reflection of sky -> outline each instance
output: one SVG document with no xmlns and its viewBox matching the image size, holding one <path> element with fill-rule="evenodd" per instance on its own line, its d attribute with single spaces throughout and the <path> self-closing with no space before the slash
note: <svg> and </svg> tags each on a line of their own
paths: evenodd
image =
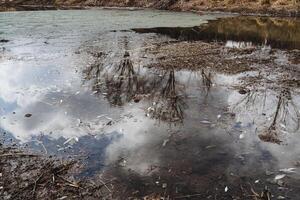
<svg viewBox="0 0 300 200">
<path fill-rule="evenodd" d="M 254 108 L 242 106 L 236 111 L 235 123 L 228 115 L 227 107 L 232 108 L 243 96 L 226 88 L 226 86 L 235 84 L 239 76 L 228 76 L 220 74 L 213 74 L 212 79 L 213 85 L 207 95 L 203 86 L 201 72 L 195 72 L 181 71 L 176 73 L 176 85 L 187 93 L 187 107 L 183 124 L 170 125 L 145 117 L 145 111 L 153 102 L 142 101 L 138 104 L 126 103 L 124 107 L 113 107 L 102 97 L 93 95 L 90 87 L 81 86 L 81 74 L 76 72 L 76 68 L 82 68 L 82 63 L 86 64 L 82 55 L 73 54 L 78 47 L 72 41 L 77 38 L 74 32 L 68 36 L 60 35 L 65 41 L 48 38 L 49 44 L 44 43 L 44 38 L 32 39 L 22 39 L 22 32 L 18 32 L 18 44 L 8 43 L 8 59 L 1 61 L 0 70 L 0 127 L 10 133 L 23 143 L 29 142 L 32 138 L 36 138 L 40 135 L 46 136 L 49 143 L 53 142 L 55 149 L 58 143 L 61 147 L 66 139 L 79 137 L 78 149 L 84 143 L 91 154 L 95 148 L 95 152 L 105 151 L 107 164 L 123 158 L 126 162 L 125 166 L 143 174 L 151 165 L 166 164 L 172 158 L 193 160 L 193 156 L 199 159 L 206 156 L 206 147 L 211 146 L 216 146 L 216 154 L 212 154 L 212 160 L 217 153 L 230 150 L 230 157 L 238 156 L 244 153 L 251 152 L 259 157 L 261 149 L 270 151 L 274 157 L 280 161 L 281 166 L 289 167 L 290 160 L 298 155 L 297 145 L 300 141 L 295 137 L 286 137 L 290 146 L 281 146 L 260 142 L 253 126 L 253 121 L 258 125 L 264 124 L 260 111 L 257 107 L 261 103 L 255 103 Z M 110 36 L 106 43 L 118 49 L 118 39 L 122 42 L 120 38 L 114 38 Z M 176 130 L 180 131 L 181 140 L 174 144 L 170 135 Z M 269 109 L 276 107 L 276 102 L 270 93 L 267 105 Z M 147 70 L 140 69 L 141 75 L 147 78 L 158 76 L 154 73 L 149 74 Z M 238 140 L 240 132 L 232 129 L 232 127 L 237 128 L 242 127 L 242 132 L 246 135 L 244 140 Z M 103 142 L 101 138 L 101 133 L 107 133 L 108 139 Z M 36 27 L 38 31 L 47 30 L 49 27 Z M 135 40 L 130 40 L 134 47 L 140 47 Z M 183 149 L 180 154 L 172 148 L 178 147 Z M 286 159 L 282 159 L 288 153 L 292 152 L 292 156 Z M 33 117 L 27 118 L 23 117 L 27 113 L 31 113 Z M 111 125 L 107 125 L 111 118 L 116 121 Z M 95 143 L 89 145 L 90 138 L 95 139 Z M 167 141 L 167 149 L 163 151 L 163 144 Z M 252 146 L 258 143 L 261 148 L 256 149 Z M 99 28 L 99 21 L 91 24 Z M 90 27 L 86 24 L 82 27 L 87 31 Z M 54 33 L 56 28 L 50 27 Z M 156 24 L 152 20 L 149 24 Z M 113 56 L 121 53 L 117 51 Z M 70 28 L 65 30 L 70 32 Z M 97 159 L 97 154 L 93 158 Z M 101 155 L 101 160 L 105 156 Z"/>
<path fill-rule="evenodd" d="M 212 15 L 201 16 L 189 13 L 176 13 L 149 11 L 138 11 L 134 12 L 101 10 L 103 11 L 64 11 L 62 15 L 60 11 L 30 12 L 20 12 L 0 13 L 1 37 L 11 40 L 5 44 L 0 69 L 0 112 L 1 118 L 0 127 L 23 143 L 40 135 L 46 136 L 53 140 L 57 140 L 62 137 L 66 139 L 84 136 L 88 134 L 92 135 L 104 132 L 103 128 L 110 118 L 117 119 L 125 109 L 112 108 L 103 98 L 97 98 L 92 95 L 91 88 L 82 85 L 80 69 L 88 63 L 84 55 L 74 54 L 83 43 L 96 37 L 98 33 L 106 33 L 111 30 L 126 29 L 140 27 L 165 26 L 169 24 L 173 26 L 184 25 L 192 26 L 201 24 L 216 17 Z M 108 49 L 115 45 L 114 36 L 108 40 Z M 29 119 L 23 116 L 28 113 L 33 114 Z M 113 128 L 107 131 L 113 132 L 118 129 Z M 104 114 L 108 117 L 98 117 Z M 107 37 L 102 40 L 107 42 Z"/>
<path fill-rule="evenodd" d="M 279 112 L 276 126 L 279 131 L 279 139 L 283 141 L 283 145 L 280 145 L 259 141 L 257 135 L 262 133 L 272 124 L 275 114 L 278 102 L 278 97 L 280 96 L 280 92 L 276 92 L 270 89 L 268 90 L 258 90 L 260 89 L 251 91 L 249 95 L 242 95 L 236 92 L 231 93 L 228 99 L 230 110 L 236 114 L 235 120 L 240 123 L 240 126 L 249 126 L 249 129 L 242 129 L 242 133 L 245 135 L 245 139 L 241 142 L 245 145 L 244 148 L 244 152 L 254 151 L 253 146 L 257 143 L 261 150 L 269 151 L 274 158 L 277 159 L 278 168 L 289 168 L 294 166 L 295 161 L 299 159 L 300 153 L 299 148 L 300 136 L 299 138 L 300 129 L 295 129 L 296 125 L 293 119 L 298 119 L 295 111 L 299 112 L 300 104 L 299 96 L 297 91 L 292 92 L 292 101 L 288 100 L 288 106 L 282 106 L 281 108 L 288 113 Z M 293 100 L 295 106 L 290 106 Z"/>
</svg>

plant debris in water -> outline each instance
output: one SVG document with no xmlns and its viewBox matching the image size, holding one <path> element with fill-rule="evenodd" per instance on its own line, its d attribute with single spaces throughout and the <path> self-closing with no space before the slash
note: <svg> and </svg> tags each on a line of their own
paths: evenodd
<svg viewBox="0 0 300 200">
<path fill-rule="evenodd" d="M 100 199 L 110 196 L 109 192 L 102 190 L 108 184 L 98 179 L 98 183 L 89 179 L 77 178 L 74 176 L 80 171 L 81 167 L 76 161 L 59 159 L 52 157 L 47 157 L 16 148 L 6 147 L 0 147 L 0 167 L 1 171 L 0 190 L 0 194 L 2 199 L 61 199 Z"/>
</svg>

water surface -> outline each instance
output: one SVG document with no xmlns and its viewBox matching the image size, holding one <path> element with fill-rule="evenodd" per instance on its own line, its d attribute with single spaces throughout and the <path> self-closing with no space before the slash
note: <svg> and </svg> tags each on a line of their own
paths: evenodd
<svg viewBox="0 0 300 200">
<path fill-rule="evenodd" d="M 199 70 L 184 70 L 148 68 L 144 66 L 151 61 L 144 52 L 145 47 L 180 38 L 184 40 L 193 37 L 200 39 L 198 34 L 191 34 L 191 28 L 169 28 L 173 27 L 201 27 L 214 33 L 216 37 L 226 40 L 253 42 L 252 32 L 243 33 L 244 29 L 239 29 L 243 36 L 239 37 L 235 24 L 225 24 L 236 20 L 246 29 L 253 20 L 247 21 L 242 18 L 222 19 L 205 24 L 209 20 L 218 19 L 219 15 L 199 15 L 188 13 L 178 13 L 155 11 L 126 11 L 94 10 L 90 11 L 60 11 L 0 13 L 0 38 L 10 40 L 1 44 L 0 69 L 0 125 L 2 143 L 9 144 L 27 145 L 36 151 L 81 159 L 87 165 L 82 175 L 91 176 L 105 169 L 125 182 L 129 191 L 139 190 L 148 192 L 147 188 L 177 195 L 201 192 L 214 188 L 227 194 L 223 188 L 234 186 L 237 182 L 237 177 L 243 177 L 253 185 L 260 179 L 259 185 L 262 189 L 281 169 L 295 167 L 295 162 L 300 160 L 299 141 L 299 90 L 295 89 L 279 91 L 271 89 L 259 88 L 246 94 L 241 94 L 231 86 L 240 84 L 238 79 L 254 72 L 230 75 L 205 69 Z M 298 33 L 299 25 L 295 22 L 289 30 L 289 38 L 278 39 L 276 35 L 284 35 L 278 28 L 271 29 L 273 35 L 269 35 L 269 17 L 266 23 L 267 28 L 257 29 L 255 40 L 266 45 L 278 44 L 278 41 L 263 43 L 262 31 L 270 38 L 277 38 L 281 44 L 273 47 L 288 47 L 298 48 Z M 270 125 L 278 107 L 281 111 L 278 125 L 285 134 L 283 138 L 283 145 L 267 143 L 259 139 L 257 130 Z M 287 178 L 299 183 L 299 167 Z M 162 32 L 155 27 L 169 27 L 160 29 L 171 31 L 170 37 L 155 34 Z M 285 189 L 275 193 L 293 197 Z M 141 34 L 127 30 L 146 30 L 147 34 Z M 216 25 L 214 29 L 207 29 L 211 24 Z M 266 175 L 267 169 L 275 174 Z M 272 184 L 272 189 L 277 188 L 277 184 Z"/>
</svg>

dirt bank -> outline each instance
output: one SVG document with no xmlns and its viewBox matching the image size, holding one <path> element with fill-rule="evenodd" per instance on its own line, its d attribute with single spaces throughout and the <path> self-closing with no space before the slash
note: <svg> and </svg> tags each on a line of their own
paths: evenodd
<svg viewBox="0 0 300 200">
<path fill-rule="evenodd" d="M 61 0 L 45 0 L 41 1 L 33 0 L 14 0 L 10 1 L 3 1 L 0 4 L 0 11 L 23 10 L 33 10 L 56 9 L 74 9 L 90 7 L 134 7 L 151 8 L 167 10 L 184 11 L 215 11 L 236 12 L 244 14 L 265 14 L 287 16 L 299 16 L 300 5 L 299 0 L 244 0 L 240 1 L 234 0 L 167 0 L 111 0 L 69 0 L 65 1 Z"/>
</svg>

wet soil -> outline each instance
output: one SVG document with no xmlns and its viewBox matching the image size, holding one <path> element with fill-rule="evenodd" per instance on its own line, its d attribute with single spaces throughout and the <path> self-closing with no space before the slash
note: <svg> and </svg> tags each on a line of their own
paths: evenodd
<svg viewBox="0 0 300 200">
<path fill-rule="evenodd" d="M 23 149 L 11 147 L 5 147 L 1 146 L 0 153 L 1 157 L 0 161 L 1 179 L 0 183 L 1 185 L 1 192 L 0 190 L 1 199 L 79 199 L 102 199 L 106 197 L 110 194 L 101 190 L 107 184 L 111 183 L 111 180 L 105 183 L 106 179 L 94 181 L 91 179 L 78 178 L 74 177 L 81 169 L 83 167 L 79 165 L 78 162 L 70 159 L 66 160 L 55 158 L 51 156 L 47 157 L 39 154 L 28 151 L 28 149 Z"/>
</svg>

